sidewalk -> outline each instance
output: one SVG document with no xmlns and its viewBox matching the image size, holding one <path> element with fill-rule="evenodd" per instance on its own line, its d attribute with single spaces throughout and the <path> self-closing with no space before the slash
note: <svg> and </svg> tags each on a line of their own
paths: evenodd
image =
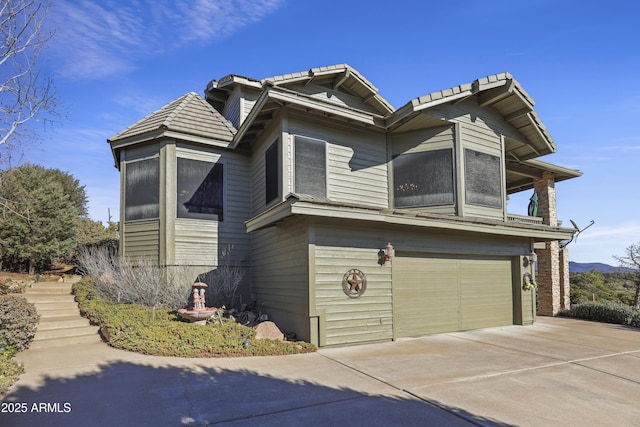
<svg viewBox="0 0 640 427">
<path fill-rule="evenodd" d="M 321 350 L 317 353 L 287 356 L 215 359 L 189 359 L 146 356 L 114 349 L 102 343 L 53 348 L 42 351 L 27 350 L 18 356 L 28 370 L 2 399 L 4 410 L 12 403 L 25 403 L 26 413 L 0 413 L 0 426 L 109 426 L 306 425 L 444 425 L 448 426 L 637 425 L 640 413 L 636 398 L 640 395 L 640 331 L 619 326 L 568 319 L 542 317 L 535 326 L 515 326 L 430 336 L 387 343 Z"/>
</svg>

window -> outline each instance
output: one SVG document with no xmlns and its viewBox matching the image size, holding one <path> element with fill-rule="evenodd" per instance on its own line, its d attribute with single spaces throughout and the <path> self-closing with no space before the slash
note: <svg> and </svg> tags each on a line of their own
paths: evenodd
<svg viewBox="0 0 640 427">
<path fill-rule="evenodd" d="M 467 204 L 471 204 L 494 208 L 503 208 L 501 185 L 500 157 L 468 149 L 464 149 L 465 163 L 465 196 Z"/>
<path fill-rule="evenodd" d="M 318 197 L 325 198 L 327 194 L 326 169 L 326 154 L 325 141 L 299 136 L 295 136 L 295 185 L 295 193 L 304 194 Z"/>
<path fill-rule="evenodd" d="M 206 219 L 215 219 L 219 221 L 223 221 L 224 200 L 223 165 L 219 163 L 208 162 L 183 158 L 177 158 L 177 218 Z"/>
<path fill-rule="evenodd" d="M 125 221 L 159 218 L 159 158 L 157 158 L 125 163 L 125 203 L 124 216 Z"/>
<path fill-rule="evenodd" d="M 279 160 L 278 139 L 265 151 L 265 204 L 267 204 L 279 197 L 280 193 L 279 166 Z"/>
<path fill-rule="evenodd" d="M 400 155 L 393 159 L 394 194 L 394 207 L 422 207 L 454 204 L 453 152 L 450 148 Z"/>
</svg>

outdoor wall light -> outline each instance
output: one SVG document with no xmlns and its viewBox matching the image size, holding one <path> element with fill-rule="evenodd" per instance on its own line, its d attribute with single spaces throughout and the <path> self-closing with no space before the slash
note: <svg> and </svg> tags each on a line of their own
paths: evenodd
<svg viewBox="0 0 640 427">
<path fill-rule="evenodd" d="M 384 249 L 380 250 L 379 254 L 380 256 L 380 265 L 384 265 L 387 261 L 390 261 L 394 256 L 394 249 L 393 245 L 389 242 Z"/>
<path fill-rule="evenodd" d="M 531 264 L 535 264 L 536 261 L 537 263 L 537 254 L 533 251 L 530 253 L 529 260 Z"/>
</svg>

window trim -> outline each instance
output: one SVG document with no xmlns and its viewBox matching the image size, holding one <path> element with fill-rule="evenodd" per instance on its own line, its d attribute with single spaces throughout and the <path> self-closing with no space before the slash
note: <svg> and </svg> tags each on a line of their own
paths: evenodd
<svg viewBox="0 0 640 427">
<path fill-rule="evenodd" d="M 456 162 L 455 150 L 454 147 L 440 147 L 431 149 L 397 154 L 392 157 L 391 162 L 392 185 L 390 197 L 394 208 L 402 209 L 423 208 L 432 208 L 454 206 L 456 205 L 458 189 L 457 187 Z M 397 186 L 395 169 L 395 165 L 394 161 L 399 157 L 412 156 L 436 151 L 448 151 L 451 156 L 451 201 L 447 202 L 430 204 L 422 204 L 398 206 L 396 203 L 396 190 Z"/>
<path fill-rule="evenodd" d="M 474 206 L 487 209 L 502 210 L 505 208 L 505 199 L 503 185 L 504 168 L 501 156 L 499 154 L 486 152 L 472 147 L 463 147 L 462 166 L 464 173 L 464 181 L 463 179 L 465 204 L 470 206 Z M 468 182 L 469 176 L 467 166 L 468 152 L 474 152 L 483 155 L 493 157 L 497 159 L 498 171 L 497 186 L 499 194 L 498 196 L 500 201 L 499 206 L 490 205 L 477 202 L 473 202 L 469 200 L 469 187 Z"/>
<path fill-rule="evenodd" d="M 178 155 L 176 158 L 175 191 L 176 195 L 175 218 L 179 220 L 200 220 L 209 221 L 224 222 L 227 211 L 227 170 L 226 163 L 218 157 L 217 160 L 211 159 L 204 159 Z M 179 207 L 178 194 L 179 188 L 178 184 L 179 170 L 180 169 L 178 165 L 179 159 L 182 159 L 190 161 L 195 161 L 210 164 L 212 165 L 212 169 L 220 166 L 222 175 L 222 189 L 221 212 L 217 214 L 211 214 L 201 213 L 200 216 L 190 217 L 179 216 Z"/>
<path fill-rule="evenodd" d="M 264 178 L 265 192 L 264 190 L 265 197 L 264 201 L 266 206 L 281 198 L 282 191 L 281 178 L 281 162 L 282 164 L 280 145 L 280 138 L 276 138 L 264 151 Z M 269 184 L 275 185 L 276 190 L 274 195 L 269 192 Z M 274 156 L 271 160 L 276 163 L 269 168 L 269 156 Z M 274 177 L 276 182 L 274 184 L 272 181 Z"/>
<path fill-rule="evenodd" d="M 124 174 L 123 183 L 124 189 L 122 197 L 123 197 L 123 221 L 129 223 L 131 222 L 159 220 L 161 215 L 161 205 L 160 186 L 161 182 L 160 178 L 162 173 L 161 168 L 160 156 L 158 155 L 141 158 L 124 162 Z M 152 160 L 155 160 L 158 168 L 157 181 L 157 216 L 131 219 L 127 218 L 127 209 L 130 205 L 127 203 L 128 193 L 128 180 L 130 175 L 129 172 L 129 167 L 134 164 Z"/>
</svg>

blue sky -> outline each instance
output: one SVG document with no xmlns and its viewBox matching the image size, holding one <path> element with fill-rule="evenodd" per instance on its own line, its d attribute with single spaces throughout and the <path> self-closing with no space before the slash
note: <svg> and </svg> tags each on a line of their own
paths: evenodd
<svg viewBox="0 0 640 427">
<path fill-rule="evenodd" d="M 584 228 L 593 219 L 596 223 L 569 246 L 571 261 L 615 263 L 612 256 L 623 253 L 625 247 L 640 240 L 640 206 L 636 189 L 640 155 L 640 87 L 636 84 L 640 69 L 640 4 L 634 1 L 597 1 L 530 0 L 525 2 L 460 0 L 445 2 L 397 0 L 393 2 L 316 0 L 103 0 L 54 0 L 48 22 L 57 27 L 57 35 L 44 56 L 46 71 L 53 75 L 68 116 L 42 133 L 43 143 L 30 147 L 24 160 L 67 171 L 87 187 L 90 218 L 106 222 L 109 208 L 114 221 L 118 219 L 119 179 L 106 139 L 148 114 L 191 90 L 202 94 L 207 82 L 232 73 L 259 78 L 307 70 L 313 67 L 343 63 L 353 66 L 376 86 L 382 95 L 397 109 L 413 98 L 508 70 L 536 101 L 536 110 L 556 141 L 558 152 L 540 159 L 584 172 L 583 177 L 557 184 L 559 218 L 568 227 L 571 219 Z M 525 214 L 530 191 L 510 199 L 509 212 Z"/>
</svg>

